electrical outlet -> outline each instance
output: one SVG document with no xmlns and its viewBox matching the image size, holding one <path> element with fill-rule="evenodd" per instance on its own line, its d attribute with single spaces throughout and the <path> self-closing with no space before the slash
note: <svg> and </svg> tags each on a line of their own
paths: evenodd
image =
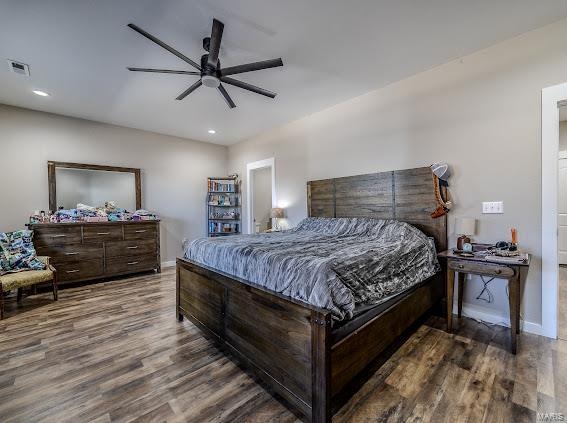
<svg viewBox="0 0 567 423">
<path fill-rule="evenodd" d="M 485 214 L 500 214 L 504 213 L 503 206 L 503 202 L 501 201 L 497 201 L 493 202 L 483 202 L 482 205 L 482 213 Z"/>
</svg>

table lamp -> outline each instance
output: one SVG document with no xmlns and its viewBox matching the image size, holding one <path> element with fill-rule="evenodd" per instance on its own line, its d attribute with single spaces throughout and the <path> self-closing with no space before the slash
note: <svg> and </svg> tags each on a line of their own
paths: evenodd
<svg viewBox="0 0 567 423">
<path fill-rule="evenodd" d="M 471 241 L 470 236 L 475 235 L 476 219 L 472 218 L 465 217 L 457 219 L 456 230 L 456 234 L 460 235 L 457 239 L 457 249 L 462 250 L 465 243 L 470 243 Z"/>
<path fill-rule="evenodd" d="M 284 209 L 282 208 L 272 208 L 271 211 L 271 218 L 274 219 L 274 229 L 276 230 L 280 230 L 279 224 L 278 223 L 278 219 L 284 218 Z"/>
</svg>

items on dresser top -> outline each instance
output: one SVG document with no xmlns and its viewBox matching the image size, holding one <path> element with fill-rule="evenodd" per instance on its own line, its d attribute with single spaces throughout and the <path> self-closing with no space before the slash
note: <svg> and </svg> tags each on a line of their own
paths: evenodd
<svg viewBox="0 0 567 423">
<path fill-rule="evenodd" d="M 106 201 L 104 206 L 96 207 L 80 203 L 73 209 L 60 209 L 54 213 L 41 211 L 36 210 L 30 218 L 30 223 L 59 223 L 82 222 L 135 221 L 150 220 L 158 220 L 158 215 L 143 209 L 136 210 L 135 212 L 130 212 L 123 208 L 119 207 L 112 201 Z"/>
<path fill-rule="evenodd" d="M 28 224 L 29 228 L 35 231 L 33 242 L 38 254 L 51 257 L 51 262 L 58 271 L 59 275 L 59 281 L 63 283 L 88 280 L 152 270 L 161 271 L 160 260 L 160 239 L 159 220 L 152 221 L 103 222 L 53 223 Z"/>
</svg>

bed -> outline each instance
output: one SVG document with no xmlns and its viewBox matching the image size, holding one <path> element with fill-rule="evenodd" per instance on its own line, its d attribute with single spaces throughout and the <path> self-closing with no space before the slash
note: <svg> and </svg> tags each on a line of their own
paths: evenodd
<svg viewBox="0 0 567 423">
<path fill-rule="evenodd" d="M 293 272 L 281 280 L 267 267 L 255 273 L 246 270 L 260 268 L 242 257 L 264 254 L 266 240 L 251 237 L 250 245 L 258 244 L 255 248 L 235 245 L 246 241 L 226 241 L 226 257 L 216 262 L 211 258 L 219 254 L 218 244 L 214 249 L 205 241 L 194 247 L 192 256 L 177 259 L 177 315 L 181 321 L 185 316 L 218 342 L 308 421 L 321 422 L 330 421 L 332 414 L 332 399 L 347 396 L 355 379 L 394 341 L 443 299 L 444 271 L 438 268 L 432 273 L 430 266 L 425 266 L 421 276 L 397 291 L 388 290 L 360 301 L 360 292 L 350 286 L 346 292 L 331 282 L 329 290 L 319 286 L 319 273 Z M 356 222 L 355 232 L 365 227 L 368 218 L 381 219 L 387 229 L 404 230 L 413 237 L 414 231 L 407 223 L 419 229 L 423 236 L 420 242 L 431 239 L 438 251 L 446 248 L 446 217 L 433 219 L 429 216 L 436 207 L 431 171 L 428 167 L 307 182 L 308 216 L 321 219 L 309 219 L 300 226 L 298 233 L 271 234 L 266 243 L 273 242 L 277 252 L 285 245 L 293 247 L 301 236 L 310 237 L 320 221 L 328 225 L 328 218 L 343 224 L 338 234 L 344 240 L 353 234 L 344 231 L 345 222 Z M 321 258 L 328 274 L 338 273 L 342 282 L 348 281 L 354 267 L 340 267 L 345 263 Z M 236 249 L 245 254 L 237 260 L 230 254 Z M 320 254 L 326 258 L 334 252 L 325 250 Z M 348 291 L 352 292 L 357 301 L 348 298 Z M 427 253 L 423 250 L 413 256 L 421 257 Z M 359 280 L 356 271 L 351 281 Z M 314 269 L 317 265 L 310 263 L 306 267 Z M 322 236 L 322 245 L 330 241 Z M 302 293 L 301 285 L 310 287 Z M 237 261 L 246 263 L 237 267 Z M 277 262 L 275 253 L 272 265 Z M 213 263 L 213 267 L 202 263 Z"/>
</svg>

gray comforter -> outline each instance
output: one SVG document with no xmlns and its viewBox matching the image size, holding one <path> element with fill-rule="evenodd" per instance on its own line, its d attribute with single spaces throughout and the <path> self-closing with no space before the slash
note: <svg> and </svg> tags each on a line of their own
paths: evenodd
<svg viewBox="0 0 567 423">
<path fill-rule="evenodd" d="M 296 228 L 278 233 L 270 233 L 199 239 L 190 243 L 185 253 L 186 258 L 238 277 L 291 297 L 331 311 L 335 319 L 341 320 L 351 318 L 357 305 L 379 304 L 430 277 L 439 270 L 433 240 L 411 225 L 400 221 L 352 218 L 306 218 Z"/>
</svg>

